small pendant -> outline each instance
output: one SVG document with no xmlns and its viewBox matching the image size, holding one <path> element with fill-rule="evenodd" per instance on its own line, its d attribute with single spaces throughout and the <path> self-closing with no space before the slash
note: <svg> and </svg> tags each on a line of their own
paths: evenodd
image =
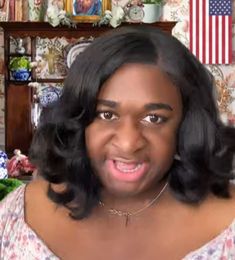
<svg viewBox="0 0 235 260">
<path fill-rule="evenodd" d="M 125 217 L 126 218 L 125 221 L 125 227 L 127 227 L 130 221 L 130 214 L 126 214 Z"/>
</svg>

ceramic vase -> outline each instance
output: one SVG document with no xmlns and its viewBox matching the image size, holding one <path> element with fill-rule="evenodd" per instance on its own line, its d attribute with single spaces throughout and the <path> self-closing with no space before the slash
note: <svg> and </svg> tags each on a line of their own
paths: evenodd
<svg viewBox="0 0 235 260">
<path fill-rule="evenodd" d="M 30 76 L 31 76 L 31 72 L 29 70 L 25 69 L 18 69 L 20 70 L 11 71 L 12 74 L 12 78 L 13 76 L 14 80 L 19 81 L 25 81 L 29 80 Z"/>
<path fill-rule="evenodd" d="M 28 0 L 28 9 L 29 15 L 28 13 L 29 19 L 29 21 L 36 22 L 40 21 L 44 21 L 44 18 L 46 10 L 46 0 Z"/>
<path fill-rule="evenodd" d="M 162 13 L 162 5 L 160 4 L 145 4 L 144 2 L 144 8 L 143 6 L 144 13 L 144 17 L 142 21 L 144 23 L 153 23 L 159 21 L 160 18 Z"/>
</svg>

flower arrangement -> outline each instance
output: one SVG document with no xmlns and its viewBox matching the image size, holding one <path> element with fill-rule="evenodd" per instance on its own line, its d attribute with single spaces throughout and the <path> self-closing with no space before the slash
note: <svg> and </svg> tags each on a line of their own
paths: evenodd
<svg viewBox="0 0 235 260">
<path fill-rule="evenodd" d="M 120 6 L 113 6 L 112 11 L 108 10 L 105 11 L 104 14 L 98 22 L 93 24 L 94 26 L 109 25 L 110 25 L 114 28 L 118 27 L 124 20 L 125 22 L 125 13 L 124 9 Z"/>
<path fill-rule="evenodd" d="M 15 71 L 21 69 L 25 69 L 29 70 L 31 69 L 30 64 L 30 63 L 29 59 L 25 56 L 17 56 L 19 57 L 15 57 L 11 59 L 9 64 L 9 68 L 11 71 Z"/>
<path fill-rule="evenodd" d="M 9 67 L 10 70 L 13 78 L 18 81 L 25 81 L 29 79 L 31 75 L 31 69 L 30 62 L 28 58 L 29 57 L 23 56 L 16 56 L 18 57 L 14 57 L 10 60 Z"/>
<path fill-rule="evenodd" d="M 61 25 L 68 26 L 68 27 L 72 27 L 76 28 L 76 24 L 71 18 L 71 14 L 67 13 L 65 10 L 61 9 L 57 6 L 56 5 L 52 5 L 47 8 L 46 17 L 49 23 L 54 27 Z"/>
</svg>

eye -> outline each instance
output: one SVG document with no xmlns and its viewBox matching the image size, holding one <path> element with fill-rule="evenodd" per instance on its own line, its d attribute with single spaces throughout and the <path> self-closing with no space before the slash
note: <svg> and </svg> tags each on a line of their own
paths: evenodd
<svg viewBox="0 0 235 260">
<path fill-rule="evenodd" d="M 97 117 L 103 120 L 110 121 L 117 119 L 117 117 L 113 112 L 109 111 L 98 111 L 97 113 Z"/>
<path fill-rule="evenodd" d="M 148 115 L 144 118 L 143 119 L 144 122 L 156 124 L 160 124 L 166 121 L 167 119 L 165 117 L 154 114 L 149 114 L 151 115 Z"/>
</svg>

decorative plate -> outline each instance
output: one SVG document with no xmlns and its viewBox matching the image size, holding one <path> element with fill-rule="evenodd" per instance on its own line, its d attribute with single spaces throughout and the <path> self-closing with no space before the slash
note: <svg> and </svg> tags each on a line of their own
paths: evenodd
<svg viewBox="0 0 235 260">
<path fill-rule="evenodd" d="M 42 89 L 39 94 L 39 103 L 40 103 L 42 107 L 46 107 L 52 104 L 58 100 L 61 94 L 62 89 L 53 86 L 49 86 Z"/>
<path fill-rule="evenodd" d="M 86 39 L 82 38 L 77 42 L 69 45 L 65 48 L 66 53 L 67 51 L 66 59 L 66 63 L 68 68 L 70 68 L 76 57 L 78 55 L 85 50 L 85 48 L 89 46 L 92 43 L 93 39 L 93 38 Z"/>
</svg>

